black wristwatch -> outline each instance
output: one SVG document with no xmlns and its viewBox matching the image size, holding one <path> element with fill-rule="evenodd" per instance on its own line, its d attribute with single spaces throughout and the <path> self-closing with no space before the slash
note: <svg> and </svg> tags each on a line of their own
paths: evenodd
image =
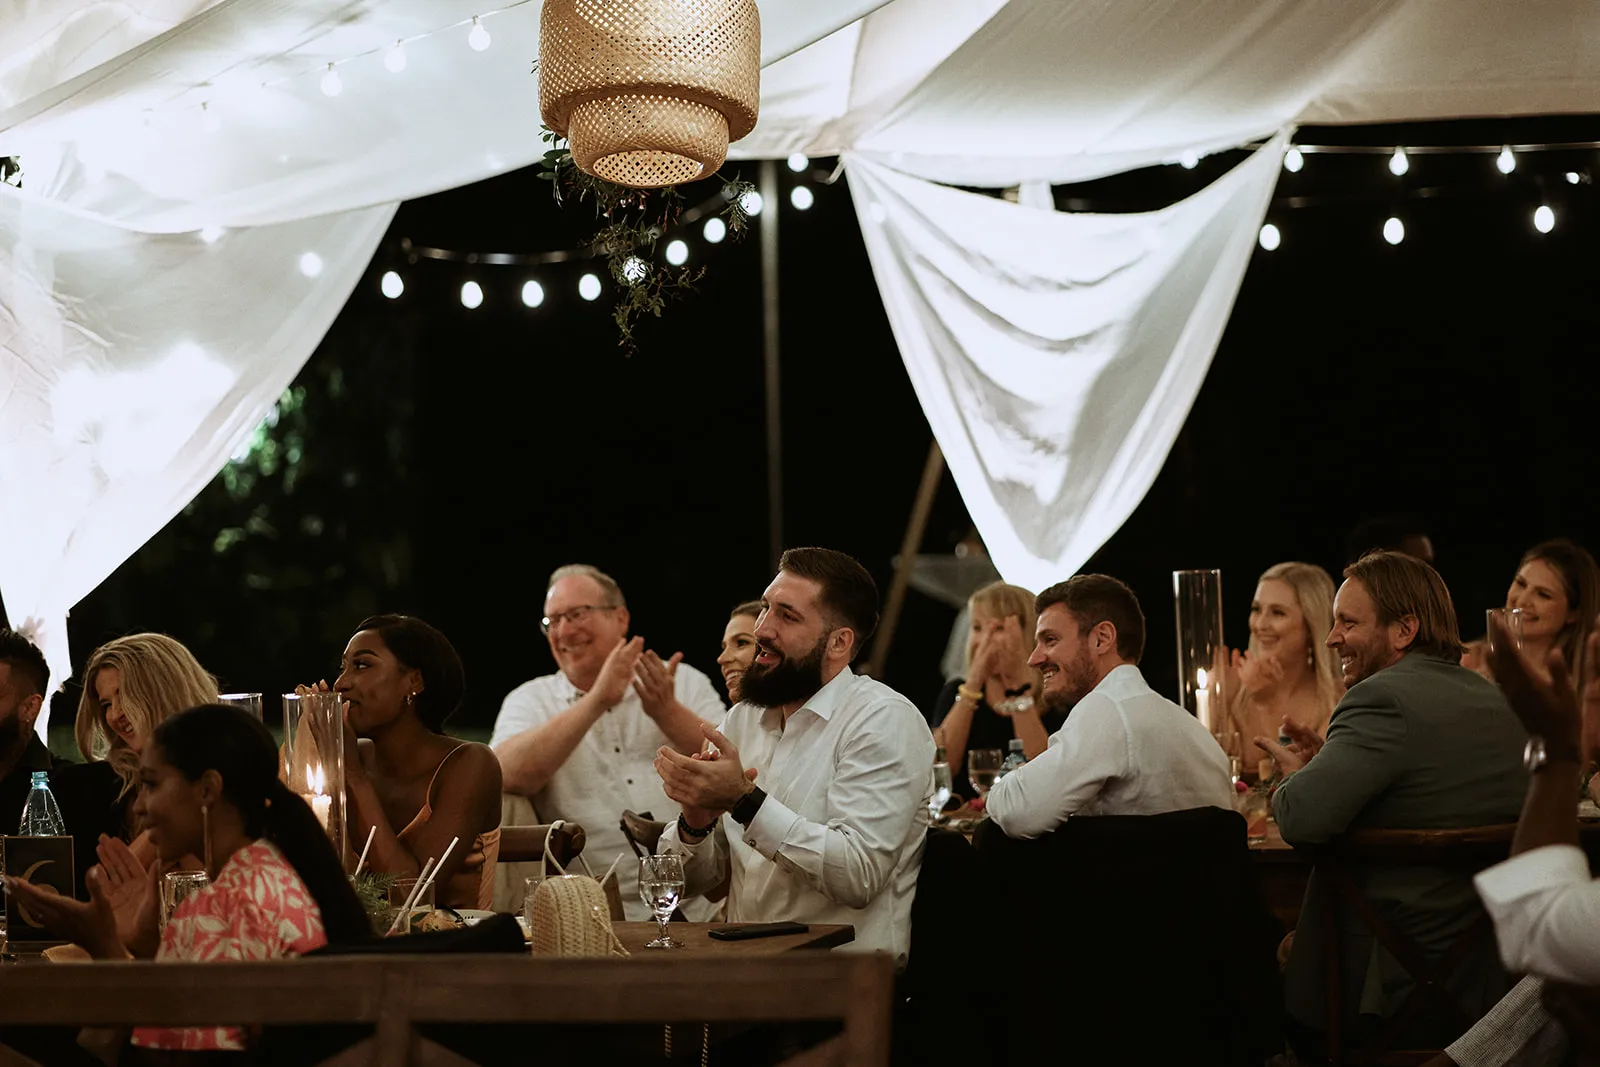
<svg viewBox="0 0 1600 1067">
<path fill-rule="evenodd" d="M 755 786 L 735 803 L 729 812 L 733 819 L 747 828 L 756 816 L 762 804 L 766 798 L 766 794 L 761 787 Z"/>
</svg>

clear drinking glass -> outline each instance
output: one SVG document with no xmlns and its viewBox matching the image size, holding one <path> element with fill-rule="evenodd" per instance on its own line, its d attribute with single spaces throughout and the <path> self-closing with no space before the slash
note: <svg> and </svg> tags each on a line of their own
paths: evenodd
<svg viewBox="0 0 1600 1067">
<path fill-rule="evenodd" d="M 416 889 L 419 878 L 413 877 L 398 878 L 390 885 L 387 893 L 388 906 L 384 919 L 384 933 L 388 932 L 394 925 L 397 919 Z M 434 910 L 435 886 L 431 881 L 412 901 L 405 919 L 393 933 L 397 936 L 411 934 L 411 922 Z"/>
<path fill-rule="evenodd" d="M 1003 752 L 998 749 L 970 750 L 967 754 L 967 763 L 970 783 L 981 797 L 986 797 L 995 782 L 1003 760 Z"/>
<path fill-rule="evenodd" d="M 930 817 L 936 820 L 940 817 L 953 792 L 952 772 L 947 762 L 938 762 L 933 765 L 933 791 L 928 800 Z"/>
<path fill-rule="evenodd" d="M 219 695 L 218 700 L 220 704 L 235 706 L 253 715 L 256 719 L 264 721 L 262 693 L 229 693 Z"/>
<path fill-rule="evenodd" d="M 647 856 L 640 860 L 639 889 L 643 902 L 651 908 L 660 927 L 659 935 L 643 947 L 666 949 L 682 947 L 682 943 L 670 937 L 667 932 L 669 919 L 679 902 L 685 885 L 681 859 L 678 855 Z"/>
<path fill-rule="evenodd" d="M 173 914 L 181 903 L 209 885 L 209 878 L 205 872 L 195 871 L 174 871 L 164 875 L 161 888 L 161 908 L 159 914 L 159 927 L 164 931 Z"/>
<path fill-rule="evenodd" d="M 1522 610 L 1502 607 L 1488 609 L 1486 615 L 1488 641 L 1492 650 L 1495 646 L 1493 622 L 1497 618 L 1503 621 L 1511 637 L 1512 649 L 1520 649 L 1522 645 Z"/>
</svg>

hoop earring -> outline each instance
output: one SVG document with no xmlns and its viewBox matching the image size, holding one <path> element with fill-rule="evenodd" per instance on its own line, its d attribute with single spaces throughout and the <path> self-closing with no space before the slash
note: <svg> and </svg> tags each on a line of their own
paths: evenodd
<svg viewBox="0 0 1600 1067">
<path fill-rule="evenodd" d="M 201 807 L 203 830 L 203 858 L 208 878 L 214 877 L 212 870 L 213 859 L 212 850 L 212 844 L 209 826 L 209 806 L 203 803 Z"/>
</svg>

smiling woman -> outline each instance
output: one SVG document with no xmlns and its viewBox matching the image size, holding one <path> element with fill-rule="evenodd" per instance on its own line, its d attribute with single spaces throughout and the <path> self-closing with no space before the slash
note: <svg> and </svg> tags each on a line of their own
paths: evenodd
<svg viewBox="0 0 1600 1067">
<path fill-rule="evenodd" d="M 68 831 L 74 838 L 76 877 L 81 894 L 85 873 L 96 861 L 95 845 L 100 834 L 132 842 L 140 831 L 132 812 L 141 751 L 154 730 L 178 711 L 217 701 L 217 683 L 182 643 L 164 634 L 140 633 L 118 638 L 98 648 L 88 659 L 83 676 L 85 683 L 75 725 L 76 740 L 86 764 L 61 766 L 52 775 L 52 787 L 61 805 Z"/>
<path fill-rule="evenodd" d="M 1507 592 L 1505 607 L 1521 611 L 1523 648 L 1533 663 L 1544 665 L 1551 649 L 1560 648 L 1576 685 L 1582 686 L 1586 643 L 1600 605 L 1600 572 L 1588 550 L 1565 538 L 1542 542 L 1526 552 Z"/>
<path fill-rule="evenodd" d="M 458 709 L 465 691 L 464 671 L 457 653 L 441 632 L 418 618 L 390 614 L 365 619 L 348 642 L 334 687 L 344 704 L 346 786 L 349 803 L 349 840 L 364 840 L 371 834 L 370 869 L 413 878 L 429 860 L 440 861 L 433 875 L 441 907 L 489 908 L 500 838 L 501 770 L 489 747 L 459 740 L 443 733 L 445 721 Z"/>
</svg>

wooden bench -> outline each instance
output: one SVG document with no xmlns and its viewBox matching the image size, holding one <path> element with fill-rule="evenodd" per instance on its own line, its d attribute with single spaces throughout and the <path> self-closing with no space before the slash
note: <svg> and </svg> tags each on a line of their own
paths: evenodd
<svg viewBox="0 0 1600 1067">
<path fill-rule="evenodd" d="M 60 965 L 40 963 L 0 967 L 0 1026 L 280 1026 L 318 1024 L 361 1024 L 375 1027 L 375 1035 L 325 1061 L 319 1067 L 446 1067 L 469 1062 L 418 1034 L 418 1024 L 649 1024 L 691 1020 L 719 1023 L 841 1021 L 842 1032 L 786 1062 L 793 1067 L 884 1067 L 888 1064 L 893 975 L 888 955 L 805 953 L 776 958 L 728 959 L 533 960 L 519 955 L 349 957 L 257 963 L 159 964 L 143 962 Z M 0 1045 L 0 1067 L 23 1067 L 35 1062 Z"/>
</svg>

